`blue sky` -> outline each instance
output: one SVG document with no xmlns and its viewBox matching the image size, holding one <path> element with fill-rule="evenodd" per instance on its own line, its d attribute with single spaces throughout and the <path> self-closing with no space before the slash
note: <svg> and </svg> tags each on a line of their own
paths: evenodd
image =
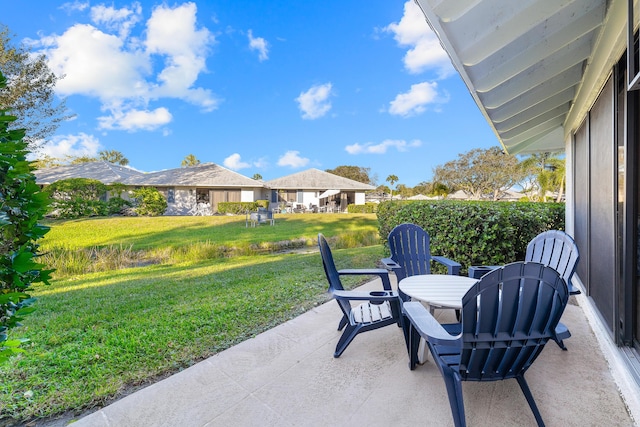
<svg viewBox="0 0 640 427">
<path fill-rule="evenodd" d="M 213 162 L 250 177 L 259 173 L 266 181 L 310 168 L 331 169 L 341 165 L 368 167 L 381 185 L 391 173 L 397 175 L 401 184 L 412 186 L 431 179 L 433 168 L 471 149 L 498 145 L 497 141 L 413 0 L 326 1 L 312 2 L 226 0 L 166 3 L 154 1 L 110 2 L 24 0 L 3 3 L 0 23 L 7 25 L 17 41 L 28 43 L 33 51 L 46 54 L 51 69 L 65 77 L 56 85 L 58 94 L 65 97 L 75 119 L 63 124 L 42 152 L 57 157 L 65 155 L 94 155 L 101 150 L 120 150 L 130 161 L 130 166 L 147 172 L 178 167 L 187 154 L 193 154 L 202 162 Z"/>
</svg>

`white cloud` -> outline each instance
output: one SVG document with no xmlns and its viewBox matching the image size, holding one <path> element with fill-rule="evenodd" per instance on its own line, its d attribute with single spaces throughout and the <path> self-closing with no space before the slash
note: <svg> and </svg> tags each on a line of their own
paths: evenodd
<svg viewBox="0 0 640 427">
<path fill-rule="evenodd" d="M 53 36 L 42 39 L 41 42 L 49 48 L 45 50 L 49 61 L 49 65 L 56 74 L 66 76 L 57 82 L 56 89 L 59 93 L 66 96 L 76 94 L 97 97 L 104 103 L 116 100 L 143 98 L 148 94 L 148 85 L 143 76 L 151 71 L 151 64 L 144 53 L 137 51 L 127 51 L 121 38 L 104 32 L 88 24 L 76 24 L 68 29 L 60 36 Z"/>
<path fill-rule="evenodd" d="M 250 49 L 258 51 L 258 57 L 260 61 L 268 60 L 268 44 L 264 38 L 260 37 L 254 37 L 251 29 L 248 32 L 249 45 Z"/>
<path fill-rule="evenodd" d="M 56 90 L 63 96 L 78 94 L 99 99 L 108 116 L 99 118 L 101 128 L 130 130 L 143 129 L 154 129 L 170 121 L 171 116 L 166 107 L 148 108 L 151 102 L 161 102 L 166 99 L 179 99 L 198 106 L 205 111 L 212 111 L 218 107 L 220 100 L 208 89 L 195 86 L 198 76 L 206 71 L 205 65 L 210 45 L 215 43 L 215 37 L 205 28 L 196 26 L 196 3 L 186 3 L 172 8 L 165 5 L 155 7 L 150 18 L 146 22 L 146 31 L 141 39 L 130 36 L 131 31 L 141 19 L 142 9 L 137 1 L 128 8 L 117 9 L 102 5 L 91 8 L 91 16 L 93 24 L 75 24 L 59 35 L 55 34 L 41 38 L 35 45 L 47 57 L 51 68 L 56 74 L 66 76 L 57 83 Z M 70 4 L 66 7 L 80 9 L 80 5 Z M 116 124 L 115 120 L 133 120 Z"/>
<path fill-rule="evenodd" d="M 88 8 L 89 6 L 89 2 L 84 2 L 76 0 L 73 2 L 66 2 L 62 4 L 59 8 L 67 12 L 68 13 L 70 13 L 74 11 L 82 11 Z"/>
<path fill-rule="evenodd" d="M 55 158 L 63 158 L 67 156 L 80 157 L 80 156 L 95 157 L 101 148 L 99 141 L 95 136 L 81 133 L 77 135 L 59 135 L 55 136 L 41 147 L 37 154 L 41 157 L 48 156 Z"/>
<path fill-rule="evenodd" d="M 385 31 L 390 32 L 394 34 L 394 38 L 400 46 L 409 48 L 404 58 L 405 68 L 412 73 L 420 73 L 428 69 L 435 69 L 438 73 L 441 79 L 456 73 L 447 54 L 441 46 L 435 34 L 428 25 L 422 12 L 417 4 L 412 0 L 407 0 L 404 6 L 404 13 L 399 23 L 393 23 L 384 28 Z"/>
<path fill-rule="evenodd" d="M 435 82 L 422 82 L 424 83 L 414 84 L 408 92 L 397 95 L 395 99 L 390 102 L 389 113 L 395 115 L 407 117 L 422 113 L 426 110 L 426 105 L 443 103 L 448 101 L 447 96 L 440 96 L 438 92 L 438 84 Z"/>
<path fill-rule="evenodd" d="M 241 161 L 241 157 L 239 153 L 235 153 L 224 159 L 223 164 L 226 167 L 232 170 L 237 170 L 246 168 L 251 167 L 251 164 Z"/>
<path fill-rule="evenodd" d="M 152 111 L 146 110 L 140 110 L 118 111 L 114 112 L 111 116 L 103 116 L 98 118 L 100 129 L 115 130 L 125 130 L 130 132 L 140 130 L 154 130 L 171 122 L 172 116 L 170 112 L 163 106 Z"/>
<path fill-rule="evenodd" d="M 396 148 L 397 151 L 404 152 L 411 148 L 422 146 L 421 140 L 414 140 L 410 142 L 403 140 L 384 140 L 382 143 L 376 144 L 370 142 L 364 144 L 356 143 L 345 147 L 345 151 L 352 155 L 361 154 L 384 154 L 391 148 Z"/>
<path fill-rule="evenodd" d="M 208 111 L 217 108 L 218 102 L 208 89 L 198 88 L 190 88 L 196 81 L 200 73 L 206 71 L 206 57 L 209 45 L 215 41 L 214 37 L 206 28 L 196 29 L 196 3 L 187 3 L 175 8 L 164 6 L 158 6 L 154 9 L 151 17 L 147 23 L 147 38 L 146 43 L 147 53 L 165 55 L 165 67 L 157 77 L 161 84 L 152 90 L 152 97 L 174 97 L 186 100 L 201 106 Z"/>
<path fill-rule="evenodd" d="M 306 166 L 309 162 L 309 159 L 301 157 L 299 151 L 288 151 L 278 159 L 278 166 L 282 166 L 294 168 L 298 168 Z"/>
<path fill-rule="evenodd" d="M 95 6 L 91 8 L 91 18 L 93 22 L 99 25 L 101 24 L 105 25 L 108 29 L 118 31 L 120 37 L 127 37 L 129 34 L 132 27 L 140 20 L 142 11 L 141 3 L 135 2 L 128 8 L 115 9 L 113 6 L 109 7 L 102 5 Z"/>
<path fill-rule="evenodd" d="M 296 100 L 299 105 L 299 109 L 303 112 L 302 119 L 316 119 L 325 115 L 331 108 L 331 104 L 328 100 L 332 93 L 332 83 L 326 83 L 321 85 L 315 85 L 305 92 L 302 92 Z"/>
</svg>

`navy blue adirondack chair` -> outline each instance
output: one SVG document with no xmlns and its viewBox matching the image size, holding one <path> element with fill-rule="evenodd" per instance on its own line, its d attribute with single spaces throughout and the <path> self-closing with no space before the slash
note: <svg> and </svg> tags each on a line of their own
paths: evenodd
<svg viewBox="0 0 640 427">
<path fill-rule="evenodd" d="M 448 274 L 459 275 L 461 265 L 445 257 L 431 255 L 430 244 L 430 236 L 426 231 L 416 224 L 404 223 L 393 228 L 388 237 L 388 243 L 391 254 L 391 258 L 385 258 L 381 260 L 385 267 L 394 272 L 398 282 L 406 277 L 431 273 L 431 262 L 432 260 L 446 266 Z M 401 293 L 402 300 L 407 300 L 407 296 Z"/>
<path fill-rule="evenodd" d="M 545 426 L 532 394 L 524 377 L 525 373 L 543 349 L 548 340 L 553 338 L 555 328 L 566 306 L 569 295 L 565 281 L 556 270 L 538 263 L 516 262 L 496 269 L 486 274 L 467 292 L 462 301 L 461 324 L 441 325 L 420 302 L 405 302 L 402 308 L 410 323 L 410 368 L 414 369 L 417 359 L 418 343 L 421 337 L 426 340 L 434 360 L 442 374 L 445 382 L 455 426 L 466 426 L 461 381 L 494 381 L 516 378 L 539 426 Z"/>
<path fill-rule="evenodd" d="M 334 357 L 339 357 L 356 336 L 360 333 L 380 328 L 388 325 L 395 324 L 402 326 L 402 320 L 399 296 L 397 292 L 392 290 L 387 270 L 378 268 L 370 269 L 345 269 L 337 270 L 333 258 L 330 248 L 324 236 L 319 232 L 318 237 L 318 243 L 325 273 L 329 284 L 329 291 L 342 310 L 343 315 L 337 330 L 344 330 L 337 344 Z M 383 290 L 377 291 L 348 291 L 344 289 L 340 279 L 340 275 L 376 275 L 381 278 L 383 285 Z"/>
<path fill-rule="evenodd" d="M 553 268 L 562 276 L 566 283 L 569 291 L 570 295 L 581 294 L 580 290 L 571 283 L 571 279 L 577 267 L 577 264 L 580 258 L 578 248 L 574 240 L 565 232 L 558 230 L 549 230 L 538 235 L 529 243 L 526 250 L 525 261 L 531 261 L 540 263 Z M 560 348 L 567 350 L 563 340 L 569 338 L 571 334 L 568 328 L 561 321 L 556 328 L 556 333 L 553 338 Z"/>
</svg>

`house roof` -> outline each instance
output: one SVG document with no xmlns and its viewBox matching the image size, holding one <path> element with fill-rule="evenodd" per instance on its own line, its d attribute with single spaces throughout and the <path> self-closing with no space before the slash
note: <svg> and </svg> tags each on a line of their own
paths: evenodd
<svg viewBox="0 0 640 427">
<path fill-rule="evenodd" d="M 40 185 L 50 184 L 60 180 L 72 178 L 85 178 L 98 180 L 105 184 L 111 184 L 117 182 L 123 182 L 129 178 L 142 175 L 143 173 L 128 167 L 117 165 L 104 161 L 92 162 L 35 170 L 36 183 Z"/>
<path fill-rule="evenodd" d="M 233 187 L 247 187 L 260 188 L 265 187 L 263 183 L 245 176 L 213 163 L 207 163 L 195 166 L 178 168 L 161 171 L 142 174 L 138 176 L 133 176 L 124 182 L 125 184 L 147 186 L 175 186 L 222 187 L 226 188 Z"/>
<path fill-rule="evenodd" d="M 328 189 L 345 190 L 354 190 L 367 191 L 375 189 L 374 186 L 356 181 L 313 168 L 296 173 L 269 181 L 264 184 L 273 189 L 294 190 L 312 190 L 323 191 Z"/>
<path fill-rule="evenodd" d="M 626 2 L 613 2 L 605 0 L 567 0 L 563 1 L 531 0 L 508 1 L 500 0 L 416 0 L 480 109 L 504 148 L 512 154 L 563 150 L 565 138 L 573 125 L 572 120 L 581 119 L 574 105 L 583 98 L 596 96 L 591 87 L 582 87 L 587 75 L 602 76 L 596 70 L 591 74 L 589 68 L 609 69 L 621 54 L 602 47 L 611 45 L 611 40 L 624 38 L 626 24 L 619 25 L 620 16 L 626 17 Z M 608 23 L 613 15 L 615 26 Z M 590 82 L 590 86 L 605 82 Z"/>
</svg>

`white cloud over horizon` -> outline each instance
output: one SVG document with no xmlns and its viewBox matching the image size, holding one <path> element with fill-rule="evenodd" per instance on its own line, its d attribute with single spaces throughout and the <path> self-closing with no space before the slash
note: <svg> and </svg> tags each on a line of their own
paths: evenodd
<svg viewBox="0 0 640 427">
<path fill-rule="evenodd" d="M 75 157 L 96 157 L 102 147 L 99 141 L 95 136 L 84 133 L 80 133 L 76 135 L 55 135 L 52 139 L 41 146 L 37 153 L 36 157 L 41 157 L 48 156 L 54 158 L 65 158 L 66 156 Z"/>
<path fill-rule="evenodd" d="M 249 163 L 241 161 L 241 155 L 235 152 L 223 160 L 223 165 L 229 169 L 234 170 L 238 170 L 248 168 L 253 166 Z"/>
<path fill-rule="evenodd" d="M 299 151 L 290 150 L 280 157 L 277 164 L 284 167 L 299 168 L 304 167 L 311 161 L 307 158 L 301 157 Z"/>
<path fill-rule="evenodd" d="M 305 92 L 300 93 L 299 97 L 295 99 L 301 112 L 303 113 L 302 118 L 312 120 L 322 117 L 328 113 L 332 106 L 329 99 L 332 94 L 332 86 L 331 82 L 313 86 Z"/>
<path fill-rule="evenodd" d="M 424 15 L 417 4 L 412 0 L 407 0 L 404 6 L 404 14 L 399 22 L 390 24 L 382 30 L 392 33 L 399 46 L 409 48 L 403 60 L 405 68 L 412 74 L 417 74 L 433 68 L 438 74 L 438 78 L 442 79 L 455 74 L 455 70 L 447 54 L 441 46 L 437 37 L 425 21 Z"/>
<path fill-rule="evenodd" d="M 427 105 L 444 103 L 448 101 L 448 96 L 444 94 L 442 96 L 438 91 L 438 86 L 437 82 L 424 82 L 412 85 L 409 91 L 405 93 L 398 94 L 392 102 L 391 100 L 388 112 L 393 115 L 399 115 L 405 117 L 413 116 L 421 113 L 425 111 Z"/>
<path fill-rule="evenodd" d="M 212 111 L 218 107 L 220 100 L 208 89 L 195 86 L 198 76 L 206 70 L 206 59 L 210 46 L 216 42 L 214 35 L 203 27 L 198 28 L 196 21 L 197 8 L 195 3 L 186 3 L 173 7 L 160 5 L 153 8 L 150 18 L 145 23 L 144 40 L 131 36 L 131 29 L 142 21 L 142 9 L 139 2 L 133 2 L 130 7 L 117 9 L 102 5 L 90 7 L 91 24 L 74 24 L 59 35 L 53 34 L 29 42 L 47 56 L 50 68 L 58 75 L 65 75 L 64 79 L 57 81 L 56 90 L 61 96 L 80 95 L 97 98 L 108 116 L 98 118 L 104 129 L 115 129 L 131 131 L 154 129 L 172 117 L 165 105 L 151 109 L 156 114 L 150 114 L 149 104 L 167 99 L 178 99 L 196 105 L 204 111 Z M 86 3 L 65 3 L 67 11 L 82 11 Z"/>
<path fill-rule="evenodd" d="M 346 146 L 344 150 L 353 155 L 362 154 L 385 154 L 390 148 L 394 148 L 400 152 L 405 152 L 411 148 L 420 147 L 423 143 L 419 140 L 414 140 L 410 142 L 403 140 L 394 140 L 388 139 L 378 144 L 375 144 L 371 142 L 362 144 L 358 143 Z"/>
<path fill-rule="evenodd" d="M 268 59 L 268 55 L 269 51 L 267 42 L 264 38 L 260 37 L 253 37 L 253 33 L 250 28 L 248 31 L 249 49 L 258 51 L 258 57 L 260 62 Z"/>
<path fill-rule="evenodd" d="M 171 122 L 172 116 L 168 109 L 161 107 L 152 111 L 146 110 L 129 110 L 124 112 L 116 111 L 110 116 L 106 116 L 98 117 L 99 129 L 112 130 L 124 130 L 128 131 L 139 130 L 144 130 L 151 131 L 159 128 Z"/>
</svg>

